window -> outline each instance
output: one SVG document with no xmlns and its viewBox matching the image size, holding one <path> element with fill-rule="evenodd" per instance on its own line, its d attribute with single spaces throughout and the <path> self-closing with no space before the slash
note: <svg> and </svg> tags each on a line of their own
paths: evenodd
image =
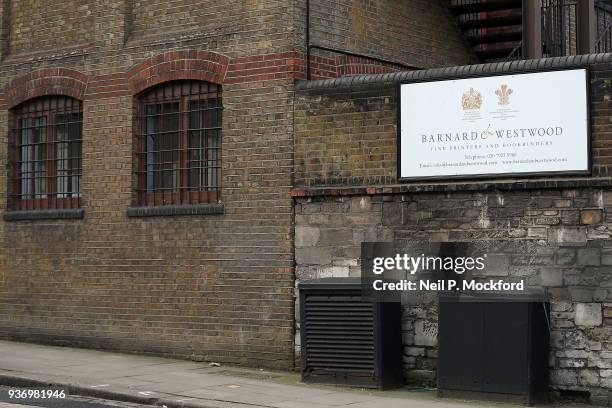
<svg viewBox="0 0 612 408">
<path fill-rule="evenodd" d="M 220 199 L 220 164 L 222 99 L 220 86 L 202 81 L 176 81 L 163 84 L 145 92 L 138 99 L 136 110 L 136 139 L 135 143 L 137 188 L 136 189 L 136 201 L 139 206 L 154 206 L 211 203 L 217 203 Z"/>
<path fill-rule="evenodd" d="M 29 101 L 19 106 L 13 111 L 15 119 L 10 145 L 11 149 L 11 158 L 12 184 L 10 197 L 10 209 L 15 210 L 35 210 L 79 208 L 81 204 L 81 196 L 80 183 L 82 172 L 82 102 L 66 96 L 46 96 Z"/>
</svg>

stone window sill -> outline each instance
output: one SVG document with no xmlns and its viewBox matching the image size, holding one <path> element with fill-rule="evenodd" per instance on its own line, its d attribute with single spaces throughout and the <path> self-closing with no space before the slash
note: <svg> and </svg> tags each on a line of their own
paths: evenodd
<svg viewBox="0 0 612 408">
<path fill-rule="evenodd" d="M 165 216 L 203 215 L 222 214 L 224 213 L 224 205 L 220 203 L 211 203 L 207 204 L 187 205 L 174 205 L 145 207 L 129 207 L 127 211 L 128 217 L 142 217 Z"/>
<path fill-rule="evenodd" d="M 15 221 L 38 220 L 68 219 L 84 219 L 84 209 L 54 209 L 52 210 L 38 210 L 16 211 L 9 211 L 5 212 L 3 217 L 4 221 Z"/>
</svg>

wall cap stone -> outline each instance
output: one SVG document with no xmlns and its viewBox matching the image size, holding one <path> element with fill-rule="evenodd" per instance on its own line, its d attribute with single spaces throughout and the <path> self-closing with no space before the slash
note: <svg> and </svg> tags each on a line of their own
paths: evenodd
<svg viewBox="0 0 612 408">
<path fill-rule="evenodd" d="M 367 186 L 352 186 L 348 187 L 336 186 L 302 187 L 294 188 L 290 193 L 292 197 L 340 196 L 397 194 L 410 193 L 484 191 L 497 190 L 511 190 L 581 188 L 607 188 L 612 186 L 612 178 L 608 177 L 601 178 L 526 180 L 506 180 L 479 182 L 445 183 L 421 184 L 402 184 Z"/>
<path fill-rule="evenodd" d="M 385 84 L 389 85 L 406 82 L 414 82 L 483 76 L 565 69 L 586 67 L 593 64 L 612 62 L 612 53 L 593 54 L 568 56 L 494 63 L 437 68 L 423 70 L 405 71 L 383 74 L 371 74 L 357 75 L 340 78 L 311 81 L 297 81 L 295 90 L 302 91 L 310 91 L 340 88 L 349 88 L 377 84 Z"/>
</svg>

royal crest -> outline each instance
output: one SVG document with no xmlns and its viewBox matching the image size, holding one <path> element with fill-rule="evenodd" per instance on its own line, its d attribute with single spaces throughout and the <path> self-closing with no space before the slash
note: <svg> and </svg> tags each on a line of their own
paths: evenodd
<svg viewBox="0 0 612 408">
<path fill-rule="evenodd" d="M 462 99 L 462 104 L 463 110 L 469 110 L 480 109 L 482 102 L 482 98 L 480 93 L 472 88 L 470 90 L 464 93 Z"/>
<path fill-rule="evenodd" d="M 509 100 L 510 96 L 513 92 L 514 91 L 505 84 L 502 84 L 495 92 L 499 99 L 498 102 L 499 105 L 507 105 L 511 102 Z"/>
</svg>

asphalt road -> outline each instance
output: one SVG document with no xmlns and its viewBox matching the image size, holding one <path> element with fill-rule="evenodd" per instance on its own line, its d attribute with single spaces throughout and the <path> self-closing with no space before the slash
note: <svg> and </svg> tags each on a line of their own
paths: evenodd
<svg viewBox="0 0 612 408">
<path fill-rule="evenodd" d="M 88 397 L 68 395 L 64 398 L 48 398 L 43 399 L 25 398 L 15 398 L 18 389 L 10 387 L 0 386 L 0 408 L 36 407 L 53 408 L 151 408 L 151 406 L 115 401 L 106 400 Z M 27 390 L 27 388 L 22 388 L 19 390 Z M 13 391 L 11 394 L 9 391 Z"/>
</svg>

